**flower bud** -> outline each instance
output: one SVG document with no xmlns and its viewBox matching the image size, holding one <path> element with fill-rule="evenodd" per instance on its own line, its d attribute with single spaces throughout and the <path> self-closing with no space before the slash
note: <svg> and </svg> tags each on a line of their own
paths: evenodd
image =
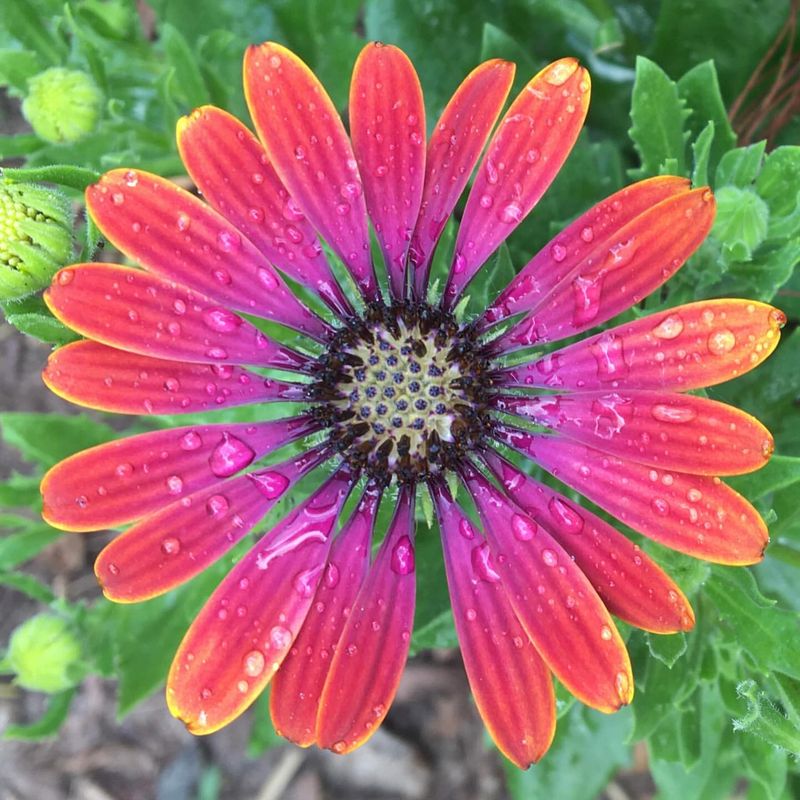
<svg viewBox="0 0 800 800">
<path fill-rule="evenodd" d="M 103 95 L 88 73 L 54 66 L 28 80 L 28 94 L 22 103 L 22 112 L 38 137 L 54 144 L 72 144 L 94 131 L 99 118 L 103 100 Z"/>
<path fill-rule="evenodd" d="M 51 693 L 63 691 L 75 685 L 81 671 L 81 646 L 68 621 L 56 615 L 45 613 L 33 616 L 13 631 L 5 662 L 16 674 L 16 682 L 26 689 Z"/>
<path fill-rule="evenodd" d="M 56 270 L 72 260 L 72 214 L 69 200 L 58 192 L 33 184 L 11 184 L 0 182 L 0 300 L 18 300 L 47 286 Z"/>
</svg>

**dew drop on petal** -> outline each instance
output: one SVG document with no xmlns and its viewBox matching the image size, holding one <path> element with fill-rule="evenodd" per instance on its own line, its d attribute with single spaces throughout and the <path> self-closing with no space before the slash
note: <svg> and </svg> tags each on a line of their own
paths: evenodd
<svg viewBox="0 0 800 800">
<path fill-rule="evenodd" d="M 64 286 L 69 285 L 73 281 L 74 277 L 74 271 L 70 269 L 62 269 L 58 274 L 57 281 L 59 285 Z"/>
<path fill-rule="evenodd" d="M 325 584 L 328 588 L 333 589 L 338 585 L 340 577 L 340 573 L 339 569 L 335 563 L 331 562 L 327 565 L 324 578 Z"/>
<path fill-rule="evenodd" d="M 627 673 L 623 671 L 617 673 L 615 680 L 615 684 L 618 696 L 622 703 L 626 703 L 630 702 L 630 680 Z"/>
<path fill-rule="evenodd" d="M 613 636 L 612 632 L 609 626 L 605 625 L 601 626 L 600 634 L 601 638 L 605 641 L 610 641 Z"/>
<path fill-rule="evenodd" d="M 722 355 L 728 353 L 735 347 L 736 343 L 735 335 L 729 330 L 724 328 L 714 331 L 709 335 L 707 343 L 709 351 L 715 355 Z"/>
<path fill-rule="evenodd" d="M 581 532 L 584 526 L 584 520 L 580 513 L 575 510 L 559 498 L 553 496 L 548 503 L 548 508 L 554 522 L 559 529 L 565 532 L 573 534 L 577 534 Z"/>
<path fill-rule="evenodd" d="M 130 477 L 134 472 L 134 468 L 132 464 L 126 462 L 124 463 L 120 463 L 115 469 L 115 476 L 122 478 Z"/>
<path fill-rule="evenodd" d="M 217 238 L 217 242 L 220 248 L 225 252 L 229 253 L 238 251 L 241 246 L 241 238 L 238 233 L 231 231 L 223 230 L 218 233 Z"/>
<path fill-rule="evenodd" d="M 675 338 L 680 335 L 684 328 L 684 323 L 680 316 L 676 315 L 669 315 L 656 326 L 652 330 L 653 335 L 659 339 L 670 340 Z"/>
<path fill-rule="evenodd" d="M 278 288 L 278 281 L 272 271 L 262 267 L 257 270 L 257 275 L 260 282 L 266 289 L 273 290 Z"/>
<path fill-rule="evenodd" d="M 182 212 L 178 214 L 176 222 L 178 230 L 184 232 L 190 228 L 191 224 L 191 219 L 186 213 Z"/>
<path fill-rule="evenodd" d="M 183 482 L 181 478 L 177 475 L 173 475 L 168 477 L 166 482 L 168 490 L 170 494 L 175 495 L 180 494 L 183 490 Z"/>
<path fill-rule="evenodd" d="M 575 71 L 576 67 L 575 63 L 557 62 L 550 67 L 544 77 L 546 82 L 554 86 L 559 86 L 564 84 Z"/>
<path fill-rule="evenodd" d="M 500 212 L 499 217 L 500 221 L 507 224 L 514 224 L 520 222 L 523 216 L 523 211 L 519 204 L 515 202 L 508 203 Z"/>
<path fill-rule="evenodd" d="M 684 406 L 661 404 L 656 404 L 651 407 L 651 415 L 658 421 L 677 424 L 691 422 L 696 416 L 696 410 L 688 406 Z"/>
<path fill-rule="evenodd" d="M 564 261 L 567 255 L 567 250 L 563 245 L 556 243 L 551 246 L 550 251 L 551 256 L 553 260 L 559 263 Z"/>
<path fill-rule="evenodd" d="M 217 493 L 209 498 L 206 504 L 206 510 L 209 516 L 217 518 L 222 516 L 229 510 L 229 502 L 225 496 Z"/>
<path fill-rule="evenodd" d="M 670 507 L 668 502 L 662 498 L 653 498 L 650 503 L 653 510 L 658 516 L 667 516 L 670 512 Z"/>
<path fill-rule="evenodd" d="M 243 661 L 243 669 L 246 675 L 250 677 L 257 677 L 263 673 L 265 666 L 265 658 L 263 653 L 258 650 L 252 650 L 245 655 Z"/>
<path fill-rule="evenodd" d="M 414 549 L 409 536 L 403 536 L 395 545 L 392 551 L 391 558 L 391 567 L 394 572 L 400 575 L 407 575 L 414 571 L 415 566 Z"/>
<path fill-rule="evenodd" d="M 518 514 L 514 514 L 511 520 L 511 524 L 514 535 L 519 541 L 530 541 L 534 536 L 536 532 L 536 526 L 534 522 L 528 518 Z"/>
<path fill-rule="evenodd" d="M 189 431 L 180 438 L 179 443 L 180 448 L 185 451 L 192 451 L 202 447 L 202 440 L 200 435 L 195 431 Z"/>
<path fill-rule="evenodd" d="M 483 581 L 491 583 L 495 583 L 500 581 L 500 576 L 496 570 L 488 543 L 483 542 L 471 550 L 471 562 L 474 573 Z"/>
<path fill-rule="evenodd" d="M 549 549 L 544 549 L 542 552 L 542 559 L 544 563 L 548 566 L 553 567 L 557 565 L 558 561 L 557 556 L 555 552 Z"/>
<path fill-rule="evenodd" d="M 269 499 L 275 499 L 281 496 L 289 484 L 289 480 L 282 474 L 275 470 L 269 470 L 271 471 L 254 473 L 248 476 L 256 485 L 260 492 Z"/>
<path fill-rule="evenodd" d="M 292 641 L 292 635 L 289 630 L 282 626 L 278 625 L 273 627 L 270 631 L 269 638 L 269 642 L 271 647 L 276 650 L 280 650 L 287 649 L 290 645 Z"/>
<path fill-rule="evenodd" d="M 459 523 L 459 531 L 463 537 L 470 540 L 475 538 L 475 532 L 470 522 L 466 518 L 462 518 Z"/>
<path fill-rule="evenodd" d="M 235 314 L 227 309 L 222 307 L 209 307 L 202 312 L 202 318 L 205 325 L 212 330 L 222 333 L 230 333 L 234 331 L 242 324 L 243 320 Z"/>
<path fill-rule="evenodd" d="M 161 551 L 166 555 L 175 555 L 179 553 L 181 548 L 181 544 L 178 538 L 174 537 L 167 537 L 161 541 Z"/>
<path fill-rule="evenodd" d="M 223 437 L 219 444 L 214 448 L 209 459 L 209 465 L 214 475 L 221 478 L 231 476 L 252 462 L 255 457 L 255 453 L 249 446 L 239 439 L 227 433 L 223 433 Z"/>
</svg>

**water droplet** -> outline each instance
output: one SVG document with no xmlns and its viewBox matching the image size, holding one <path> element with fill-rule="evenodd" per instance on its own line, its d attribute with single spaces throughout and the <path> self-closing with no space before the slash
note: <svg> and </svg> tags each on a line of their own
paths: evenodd
<svg viewBox="0 0 800 800">
<path fill-rule="evenodd" d="M 606 625 L 601 626 L 600 634 L 601 638 L 606 641 L 610 641 L 613 637 L 612 631 L 610 627 Z"/>
<path fill-rule="evenodd" d="M 345 752 L 347 746 L 345 741 L 339 740 L 332 745 L 332 749 L 334 753 L 341 754 Z"/>
<path fill-rule="evenodd" d="M 237 681 L 237 688 L 240 693 L 244 694 L 248 691 L 249 687 L 248 681 L 243 680 Z"/>
<path fill-rule="evenodd" d="M 129 170 L 124 173 L 123 178 L 124 182 L 128 187 L 133 188 L 138 185 L 138 173 L 133 170 Z"/>
<path fill-rule="evenodd" d="M 472 525 L 466 518 L 462 518 L 459 523 L 459 530 L 462 536 L 467 539 L 472 540 L 475 536 L 475 532 Z"/>
<path fill-rule="evenodd" d="M 687 499 L 691 502 L 699 502 L 702 498 L 702 492 L 695 488 L 690 488 L 687 492 Z"/>
<path fill-rule="evenodd" d="M 212 330 L 223 333 L 229 333 L 234 331 L 242 324 L 243 320 L 235 314 L 223 307 L 208 307 L 202 313 L 202 318 L 205 325 Z"/>
<path fill-rule="evenodd" d="M 493 203 L 493 199 L 490 195 L 484 194 L 480 199 L 479 203 L 481 207 L 487 209 L 491 207 Z"/>
<path fill-rule="evenodd" d="M 548 83 L 554 86 L 559 86 L 564 84 L 575 71 L 577 67 L 577 63 L 573 61 L 561 61 L 553 64 L 544 76 L 544 80 Z"/>
<path fill-rule="evenodd" d="M 230 285 L 232 281 L 231 275 L 227 270 L 223 269 L 217 269 L 212 272 L 213 277 L 219 284 L 224 285 Z"/>
<path fill-rule="evenodd" d="M 538 150 L 534 148 L 527 150 L 526 157 L 526 161 L 532 164 L 539 160 L 540 154 Z"/>
<path fill-rule="evenodd" d="M 651 415 L 658 421 L 670 423 L 686 423 L 691 421 L 696 418 L 697 413 L 695 409 L 687 406 L 660 404 L 656 404 L 651 407 Z"/>
<path fill-rule="evenodd" d="M 618 696 L 623 704 L 630 702 L 630 680 L 627 673 L 623 671 L 617 673 L 615 680 L 615 684 Z"/>
<path fill-rule="evenodd" d="M 736 340 L 735 335 L 729 330 L 724 328 L 713 332 L 709 335 L 707 343 L 709 351 L 713 354 L 718 355 L 722 355 L 732 351 L 736 344 Z"/>
<path fill-rule="evenodd" d="M 542 559 L 545 564 L 550 567 L 554 567 L 558 564 L 558 560 L 557 556 L 555 552 L 549 549 L 544 549 L 542 552 Z"/>
<path fill-rule="evenodd" d="M 214 475 L 221 478 L 231 476 L 252 462 L 255 457 L 255 453 L 245 442 L 225 432 L 221 441 L 214 449 L 209 459 L 209 465 Z"/>
<path fill-rule="evenodd" d="M 117 477 L 124 478 L 130 477 L 134 473 L 134 468 L 132 464 L 125 462 L 127 463 L 120 463 L 115 469 L 115 473 Z"/>
<path fill-rule="evenodd" d="M 580 233 L 580 237 L 584 242 L 589 243 L 593 241 L 594 235 L 593 230 L 591 226 L 587 226 L 582 229 Z"/>
<path fill-rule="evenodd" d="M 523 211 L 520 205 L 515 202 L 511 202 L 504 207 L 500 213 L 499 216 L 500 221 L 507 224 L 514 224 L 520 222 L 523 216 Z"/>
<path fill-rule="evenodd" d="M 81 495 L 76 498 L 75 503 L 79 508 L 84 509 L 87 507 L 89 503 L 88 499 L 85 495 Z"/>
<path fill-rule="evenodd" d="M 178 538 L 174 537 L 168 537 L 161 541 L 161 551 L 166 555 L 175 555 L 179 553 L 181 548 L 181 544 Z"/>
<path fill-rule="evenodd" d="M 293 586 L 298 595 L 303 598 L 310 598 L 316 589 L 318 576 L 322 568 L 318 566 L 297 573 L 294 577 L 293 582 Z"/>
<path fill-rule="evenodd" d="M 453 273 L 458 274 L 463 273 L 466 267 L 466 257 L 460 252 L 456 252 L 453 267 Z"/>
<path fill-rule="evenodd" d="M 241 238 L 239 234 L 233 231 L 223 230 L 218 233 L 217 238 L 217 242 L 220 248 L 225 252 L 229 253 L 238 251 L 241 246 Z"/>
<path fill-rule="evenodd" d="M 114 205 L 118 205 L 118 206 L 123 204 L 125 199 L 124 196 L 121 192 L 114 192 L 111 196 L 112 201 Z"/>
<path fill-rule="evenodd" d="M 466 616 L 469 621 L 475 621 L 477 618 L 477 613 L 475 609 L 471 608 L 466 610 Z"/>
<path fill-rule="evenodd" d="M 183 300 L 179 299 L 175 299 L 173 302 L 172 307 L 175 314 L 179 316 L 185 314 L 186 310 L 186 304 Z"/>
<path fill-rule="evenodd" d="M 208 700 L 212 696 L 213 692 L 209 687 L 204 687 L 200 693 L 201 700 Z"/>
<path fill-rule="evenodd" d="M 229 510 L 229 502 L 226 497 L 220 494 L 216 494 L 209 498 L 206 504 L 206 510 L 209 516 L 216 517 L 221 517 Z"/>
<path fill-rule="evenodd" d="M 327 566 L 324 579 L 326 585 L 329 589 L 333 589 L 338 585 L 340 577 L 340 572 L 335 563 L 331 562 Z"/>
<path fill-rule="evenodd" d="M 57 281 L 59 285 L 64 286 L 69 285 L 73 281 L 74 277 L 74 270 L 68 269 L 62 269 L 58 274 Z"/>
<path fill-rule="evenodd" d="M 670 512 L 670 507 L 668 502 L 662 498 L 653 498 L 650 503 L 651 506 L 655 513 L 660 516 L 667 516 Z"/>
<path fill-rule="evenodd" d="M 195 450 L 202 446 L 202 440 L 199 434 L 195 431 L 189 431 L 180 438 L 179 444 L 180 448 L 186 451 L 190 451 Z"/>
<path fill-rule="evenodd" d="M 414 550 L 412 542 L 408 536 L 403 536 L 394 547 L 391 556 L 391 567 L 394 572 L 400 575 L 407 575 L 413 572 L 415 567 Z"/>
<path fill-rule="evenodd" d="M 273 470 L 266 472 L 259 472 L 251 474 L 248 476 L 255 484 L 261 493 L 269 499 L 275 499 L 281 496 L 289 484 L 289 480 L 279 472 Z"/>
<path fill-rule="evenodd" d="M 681 334 L 684 328 L 684 323 L 680 316 L 676 315 L 669 315 L 656 326 L 652 330 L 653 335 L 659 339 L 670 340 L 675 338 Z"/>
<path fill-rule="evenodd" d="M 191 219 L 186 213 L 182 212 L 178 214 L 176 225 L 179 231 L 185 232 L 190 228 L 191 224 Z"/>
<path fill-rule="evenodd" d="M 623 378 L 629 373 L 629 367 L 624 358 L 623 339 L 615 334 L 608 332 L 599 337 L 595 343 L 589 346 L 590 351 L 594 357 L 597 365 L 597 372 L 599 380 L 614 381 Z"/>
<path fill-rule="evenodd" d="M 246 654 L 243 660 L 243 669 L 246 675 L 250 677 L 257 677 L 263 673 L 266 661 L 263 653 L 258 650 L 253 650 Z"/>
<path fill-rule="evenodd" d="M 567 255 L 567 251 L 565 247 L 560 244 L 556 243 L 551 246 L 550 251 L 551 256 L 553 260 L 559 263 L 564 261 Z"/>
<path fill-rule="evenodd" d="M 530 541 L 535 535 L 537 528 L 536 524 L 528 518 L 518 514 L 514 514 L 511 520 L 511 524 L 514 535 L 519 541 Z"/>
<path fill-rule="evenodd" d="M 175 495 L 180 494 L 183 490 L 183 482 L 181 478 L 177 475 L 173 475 L 168 477 L 166 483 L 168 490 L 170 494 Z"/>
<path fill-rule="evenodd" d="M 548 503 L 548 508 L 553 520 L 558 528 L 563 531 L 572 534 L 577 534 L 581 532 L 584 526 L 584 519 L 577 511 L 559 498 L 553 496 Z"/>
<path fill-rule="evenodd" d="M 495 583 L 500 581 L 500 574 L 496 571 L 489 545 L 485 542 L 482 543 L 473 548 L 471 554 L 471 562 L 474 573 L 482 580 L 491 583 Z"/>
<path fill-rule="evenodd" d="M 290 645 L 292 641 L 292 633 L 287 629 L 279 625 L 272 628 L 269 636 L 270 644 L 273 649 L 280 650 L 287 649 Z"/>
</svg>

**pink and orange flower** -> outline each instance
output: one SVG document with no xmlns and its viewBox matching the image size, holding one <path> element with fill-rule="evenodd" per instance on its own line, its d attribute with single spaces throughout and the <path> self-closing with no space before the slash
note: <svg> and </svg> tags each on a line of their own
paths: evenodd
<svg viewBox="0 0 800 800">
<path fill-rule="evenodd" d="M 457 633 L 479 711 L 499 748 L 522 768 L 546 753 L 556 728 L 553 674 L 582 702 L 608 713 L 631 701 L 634 683 L 627 651 L 612 616 L 656 634 L 690 630 L 694 613 L 680 588 L 637 545 L 596 514 L 525 473 L 519 465 L 527 458 L 634 530 L 681 553 L 727 565 L 759 562 L 769 537 L 755 508 L 719 479 L 762 467 L 773 449 L 769 432 L 747 413 L 688 391 L 723 382 L 760 364 L 775 348 L 784 316 L 766 304 L 739 299 L 710 299 L 635 319 L 557 349 L 549 344 L 594 328 L 638 303 L 670 278 L 702 242 L 714 221 L 714 195 L 678 177 L 656 177 L 625 188 L 582 215 L 537 254 L 480 316 L 463 325 L 454 310 L 473 276 L 538 202 L 572 149 L 589 107 L 590 76 L 573 58 L 557 61 L 532 78 L 496 125 L 513 82 L 514 65 L 498 60 L 482 63 L 460 85 L 427 139 L 422 89 L 409 59 L 396 47 L 371 44 L 356 61 L 350 92 L 350 137 L 322 85 L 296 54 L 269 42 L 246 52 L 245 93 L 258 136 L 220 108 L 202 107 L 178 123 L 179 153 L 205 201 L 164 179 L 135 169 L 112 170 L 86 191 L 87 208 L 106 237 L 142 269 L 105 263 L 74 265 L 59 271 L 45 297 L 54 315 L 87 338 L 54 351 L 43 375 L 53 392 L 87 407 L 127 414 L 192 413 L 279 401 L 297 404 L 296 416 L 254 423 L 195 424 L 126 438 L 79 453 L 54 467 L 43 480 L 44 517 L 57 528 L 80 531 L 131 525 L 101 552 L 95 570 L 108 599 L 139 602 L 179 586 L 229 552 L 308 473 L 322 475 L 320 487 L 256 540 L 205 604 L 180 645 L 167 680 L 168 708 L 195 733 L 211 733 L 238 717 L 272 680 L 271 711 L 276 729 L 294 742 L 348 752 L 374 734 L 392 703 L 409 650 L 415 603 L 415 498 L 429 490 L 438 518 Z M 474 170 L 444 289 L 438 297 L 429 280 L 436 244 Z M 393 517 L 373 560 L 372 542 L 380 503 L 394 503 Z M 377 275 L 370 242 L 370 222 L 385 265 L 385 280 Z M 454 476 L 473 509 L 466 508 L 451 494 Z M 292 456 L 257 464 L 291 443 Z M 285 279 L 304 287 L 304 303 Z M 354 510 L 339 527 L 347 500 Z"/>
</svg>

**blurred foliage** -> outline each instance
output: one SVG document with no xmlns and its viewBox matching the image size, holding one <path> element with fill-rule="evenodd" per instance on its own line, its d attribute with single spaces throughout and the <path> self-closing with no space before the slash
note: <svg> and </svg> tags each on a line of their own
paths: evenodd
<svg viewBox="0 0 800 800">
<path fill-rule="evenodd" d="M 99 171 L 124 164 L 172 177 L 184 174 L 173 136 L 178 117 L 209 101 L 247 119 L 241 84 L 241 53 L 252 43 L 274 38 L 298 52 L 319 75 L 344 115 L 353 60 L 368 38 L 397 43 L 413 58 L 425 90 L 429 128 L 463 75 L 484 58 L 501 57 L 518 62 L 516 89 L 548 61 L 572 53 L 590 66 L 594 98 L 586 128 L 559 177 L 534 211 L 471 286 L 467 312 L 484 304 L 562 225 L 630 180 L 671 172 L 716 190 L 718 218 L 709 239 L 668 285 L 616 321 L 699 298 L 745 296 L 775 302 L 790 319 L 777 354 L 756 372 L 707 392 L 756 414 L 774 431 L 779 453 L 766 469 L 731 481 L 769 520 L 773 542 L 763 563 L 750 571 L 711 567 L 651 544 L 642 543 L 681 583 L 697 610 L 698 626 L 685 636 L 659 637 L 633 630 L 628 639 L 638 686 L 633 707 L 609 718 L 564 700 L 556 743 L 542 763 L 525 774 L 508 768 L 511 796 L 590 800 L 618 767 L 630 763 L 632 743 L 645 740 L 660 797 L 679 800 L 721 800 L 745 777 L 748 800 L 787 800 L 800 794 L 797 758 L 800 721 L 800 510 L 796 501 L 800 490 L 800 332 L 800 146 L 783 146 L 799 128 L 795 119 L 779 141 L 739 147 L 726 113 L 788 16 L 789 0 L 490 0 L 482 4 L 459 0 L 156 0 L 136 5 L 129 0 L 5 0 L 0 36 L 0 83 L 11 97 L 25 100 L 34 77 L 54 66 L 88 73 L 104 101 L 92 136 L 55 145 L 29 131 L 0 137 L 0 157 L 25 167 L 6 178 L 56 183 L 74 199 Z M 7 413 L 0 416 L 3 436 L 30 464 L 29 474 L 14 474 L 0 486 L 0 585 L 27 595 L 64 618 L 82 642 L 83 671 L 118 678 L 120 717 L 161 684 L 178 641 L 193 615 L 237 554 L 165 597 L 134 606 L 66 602 L 20 567 L 61 534 L 38 520 L 38 482 L 43 470 L 68 454 L 119 435 L 95 416 L 64 417 Z M 456 646 L 437 531 L 422 503 L 417 560 L 421 585 L 412 650 Z M 6 321 L 45 341 L 60 345 L 72 337 L 35 297 L 6 310 Z M 54 694 L 41 721 L 5 731 L 7 737 L 36 738 L 54 734 L 68 713 L 73 689 Z M 266 697 L 261 699 L 249 750 L 254 756 L 278 741 L 267 720 Z M 80 219 L 74 236 L 88 259 L 98 244 L 98 231 Z M 253 411 L 235 411 L 224 419 L 244 419 Z M 441 250 L 453 245 L 449 226 Z"/>
</svg>

